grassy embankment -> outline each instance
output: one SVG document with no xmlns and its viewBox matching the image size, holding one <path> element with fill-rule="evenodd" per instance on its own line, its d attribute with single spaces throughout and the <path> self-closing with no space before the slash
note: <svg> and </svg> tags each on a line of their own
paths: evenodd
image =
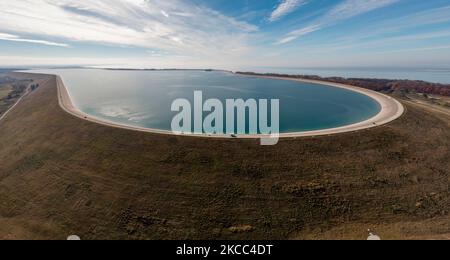
<svg viewBox="0 0 450 260">
<path fill-rule="evenodd" d="M 272 147 L 262 147 L 257 140 L 215 140 L 168 136 L 135 132 L 98 125 L 72 117 L 59 109 L 55 83 L 44 85 L 23 100 L 0 125 L 0 238 L 63 239 L 70 234 L 76 234 L 85 239 L 268 239 L 341 238 L 363 239 L 367 238 L 367 229 L 371 229 L 384 239 L 397 238 L 446 238 L 450 232 L 450 160 L 450 119 L 447 115 L 426 109 L 411 102 L 404 103 L 408 111 L 402 118 L 388 125 L 364 131 L 326 137 L 287 139 Z"/>
</svg>

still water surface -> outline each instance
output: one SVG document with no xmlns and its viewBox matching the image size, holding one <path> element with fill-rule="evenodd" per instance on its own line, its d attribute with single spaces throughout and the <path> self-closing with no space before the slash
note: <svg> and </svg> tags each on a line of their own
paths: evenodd
<svg viewBox="0 0 450 260">
<path fill-rule="evenodd" d="M 323 85 L 280 80 L 241 76 L 219 71 L 127 71 L 92 69 L 52 69 L 50 70 L 33 70 L 37 73 L 56 74 L 61 76 L 76 106 L 83 112 L 102 119 L 123 124 L 154 129 L 170 130 L 172 118 L 177 114 L 171 111 L 171 104 L 175 99 L 184 98 L 193 101 L 194 91 L 203 91 L 204 100 L 211 98 L 222 100 L 224 105 L 226 99 L 280 99 L 280 133 L 326 129 L 343 126 L 366 120 L 378 114 L 381 108 L 376 101 L 367 96 L 351 91 Z"/>
</svg>

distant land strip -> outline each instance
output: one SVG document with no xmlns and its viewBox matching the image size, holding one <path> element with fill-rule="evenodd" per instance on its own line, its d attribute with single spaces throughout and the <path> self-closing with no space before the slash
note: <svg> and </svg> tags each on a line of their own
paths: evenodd
<svg viewBox="0 0 450 260">
<path fill-rule="evenodd" d="M 446 96 L 450 96 L 450 84 L 433 83 L 419 80 L 399 80 L 385 79 L 363 78 L 354 78 L 332 77 L 322 77 L 314 75 L 293 75 L 287 74 L 265 73 L 243 72 L 236 72 L 236 74 L 244 75 L 259 76 L 276 77 L 312 80 L 323 81 L 342 84 L 355 86 L 380 92 L 407 92 L 414 91 L 418 93 Z"/>
</svg>

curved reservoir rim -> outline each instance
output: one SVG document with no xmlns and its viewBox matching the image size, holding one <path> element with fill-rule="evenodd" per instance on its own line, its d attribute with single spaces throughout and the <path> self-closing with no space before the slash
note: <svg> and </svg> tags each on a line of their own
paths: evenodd
<svg viewBox="0 0 450 260">
<path fill-rule="evenodd" d="M 310 83 L 314 84 L 341 88 L 362 94 L 369 97 L 377 103 L 381 109 L 375 116 L 363 121 L 343 126 L 332 128 L 308 131 L 280 133 L 279 137 L 301 137 L 327 135 L 350 132 L 361 130 L 383 125 L 393 121 L 398 118 L 404 113 L 404 109 L 400 102 L 391 97 L 377 92 L 343 84 L 319 81 L 287 78 L 249 75 L 249 77 L 268 78 L 276 80 L 286 80 Z M 81 111 L 78 107 L 74 105 L 71 97 L 60 76 L 56 75 L 58 79 L 58 95 L 60 106 L 67 112 L 82 119 L 113 127 L 137 131 L 162 134 L 175 135 L 181 135 L 168 130 L 155 129 L 114 122 L 87 114 Z M 183 136 L 208 137 L 225 138 L 231 138 L 230 135 L 214 134 L 202 134 L 190 133 L 188 134 L 180 134 Z M 256 134 L 245 134 L 232 138 L 259 138 L 268 135 Z M 246 77 L 248 75 L 239 75 Z"/>
</svg>

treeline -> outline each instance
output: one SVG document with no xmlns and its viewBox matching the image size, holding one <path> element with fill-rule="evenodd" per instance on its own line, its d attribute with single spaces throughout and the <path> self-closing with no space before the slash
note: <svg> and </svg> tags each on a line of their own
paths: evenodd
<svg viewBox="0 0 450 260">
<path fill-rule="evenodd" d="M 27 85 L 22 83 L 14 83 L 16 84 L 12 84 L 12 91 L 7 95 L 8 96 L 4 99 L 9 100 L 18 98 L 23 94 L 27 87 Z"/>
<path fill-rule="evenodd" d="M 2 76 L 4 77 L 0 77 L 0 85 L 5 84 L 7 84 L 12 83 L 16 81 L 16 79 L 8 76 Z"/>
<path fill-rule="evenodd" d="M 413 92 L 446 96 L 450 96 L 450 85 L 413 80 L 400 80 L 378 79 L 353 78 L 331 77 L 323 77 L 308 75 L 295 75 L 279 74 L 269 73 L 265 74 L 249 72 L 236 72 L 237 74 L 246 75 L 280 77 L 314 80 L 318 80 L 351 85 L 381 92 L 392 92 L 396 91 Z"/>
<path fill-rule="evenodd" d="M 27 86 L 34 80 L 28 79 L 18 79 L 8 76 L 2 76 L 4 77 L 0 77 L 0 86 L 5 85 L 10 85 L 12 89 L 11 89 L 10 93 L 1 99 L 0 101 L 4 101 L 7 102 L 18 98 L 24 93 L 27 88 Z M 34 84 L 30 86 L 32 91 L 39 87 L 39 84 Z"/>
</svg>

